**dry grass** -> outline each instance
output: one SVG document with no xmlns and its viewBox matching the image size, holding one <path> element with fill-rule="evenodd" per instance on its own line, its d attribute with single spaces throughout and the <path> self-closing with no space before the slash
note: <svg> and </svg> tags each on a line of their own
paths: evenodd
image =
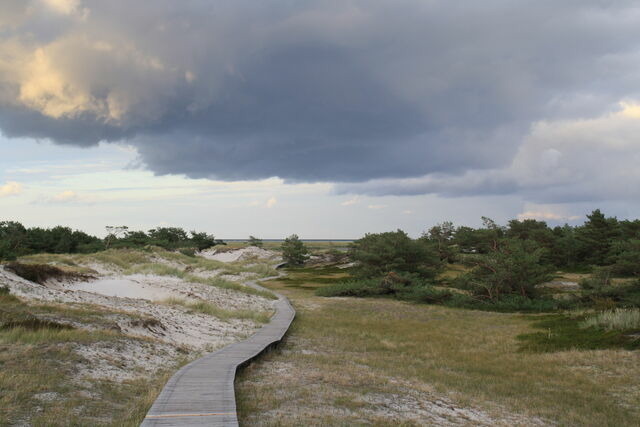
<svg viewBox="0 0 640 427">
<path fill-rule="evenodd" d="M 161 302 L 164 304 L 184 307 L 194 312 L 202 313 L 216 317 L 221 320 L 239 319 L 246 320 L 250 320 L 256 323 L 260 323 L 264 324 L 269 322 L 273 313 L 271 312 L 258 312 L 250 310 L 227 310 L 205 301 L 192 301 L 180 298 L 167 298 Z"/>
<path fill-rule="evenodd" d="M 431 405 L 439 399 L 458 409 L 456 422 L 471 425 L 484 424 L 529 425 L 541 420 L 562 425 L 635 426 L 640 416 L 640 353 L 620 350 L 572 351 L 532 354 L 519 351 L 518 335 L 530 332 L 535 316 L 493 313 L 411 304 L 383 299 L 318 298 L 311 294 L 315 284 L 288 286 L 285 282 L 271 281 L 266 285 L 287 294 L 299 312 L 290 335 L 284 345 L 244 371 L 238 381 L 239 411 L 244 424 L 277 425 L 341 425 L 362 424 L 385 425 L 394 424 L 421 425 L 442 422 L 430 418 L 440 407 Z M 485 414 L 490 421 L 472 420 L 472 414 Z"/>
<path fill-rule="evenodd" d="M 619 309 L 611 310 L 598 313 L 588 318 L 583 322 L 581 323 L 581 327 L 587 328 L 592 327 L 601 328 L 607 330 L 622 330 L 620 331 L 640 329 L 640 309 Z"/>
<path fill-rule="evenodd" d="M 277 274 L 270 262 L 262 260 L 252 260 L 233 263 L 228 263 L 197 257 L 190 257 L 177 252 L 172 252 L 156 247 L 145 250 L 113 249 L 92 254 L 41 254 L 22 257 L 20 261 L 30 264 L 52 264 L 66 271 L 85 274 L 96 272 L 82 265 L 102 264 L 116 270 L 125 275 L 136 274 L 151 274 L 176 277 L 190 282 L 199 283 L 272 299 L 277 299 L 271 292 L 258 290 L 218 276 L 227 275 L 237 275 L 244 272 L 253 273 L 256 278 L 273 276 Z M 197 275 L 197 271 L 212 271 L 219 270 L 219 275 L 215 277 L 202 277 Z M 157 262 L 158 257 L 168 263 Z"/>
<path fill-rule="evenodd" d="M 112 312 L 78 304 L 67 306 L 56 304 L 29 304 L 7 293 L 0 295 L 0 425 L 66 426 L 71 425 L 96 425 L 137 426 L 171 373 L 166 371 L 120 383 L 104 380 L 79 380 L 76 376 L 78 367 L 90 362 L 74 351 L 79 346 L 108 343 L 126 346 L 141 339 L 129 337 L 109 328 L 113 315 L 124 316 L 123 312 Z M 80 322 L 92 330 L 67 326 Z M 46 320 L 54 317 L 58 322 Z"/>
</svg>

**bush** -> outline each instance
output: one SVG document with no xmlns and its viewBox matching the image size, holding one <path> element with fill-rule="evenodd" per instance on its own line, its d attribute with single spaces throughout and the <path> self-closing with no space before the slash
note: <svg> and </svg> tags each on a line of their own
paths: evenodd
<svg viewBox="0 0 640 427">
<path fill-rule="evenodd" d="M 474 266 L 472 271 L 460 277 L 457 281 L 460 287 L 470 289 L 475 296 L 492 300 L 498 300 L 508 295 L 518 295 L 524 298 L 531 298 L 536 296 L 536 285 L 549 280 L 551 270 L 548 266 L 541 264 L 541 258 L 544 252 L 535 242 L 516 239 L 508 239 L 500 242 L 498 246 L 486 255 L 472 257 L 469 262 Z"/>
<path fill-rule="evenodd" d="M 285 239 L 281 247 L 282 248 L 283 258 L 286 263 L 292 266 L 296 266 L 303 265 L 306 260 L 307 260 L 309 251 L 303 243 L 295 233 Z"/>
<path fill-rule="evenodd" d="M 443 304 L 450 300 L 455 296 L 449 291 L 437 289 L 429 285 L 421 285 L 407 289 L 397 296 L 401 299 L 414 302 L 432 304 Z"/>
<path fill-rule="evenodd" d="M 425 303 L 441 303 L 449 299 L 452 294 L 447 291 L 437 290 L 427 282 L 415 275 L 406 274 L 402 276 L 392 272 L 381 278 L 352 280 L 338 283 L 334 285 L 323 287 L 316 290 L 317 295 L 326 297 L 335 296 L 369 297 L 384 296 L 392 296 L 402 300 Z"/>
<path fill-rule="evenodd" d="M 256 247 L 261 248 L 264 246 L 263 241 L 262 239 L 257 238 L 253 236 L 249 236 L 248 245 Z"/>
<path fill-rule="evenodd" d="M 178 250 L 180 254 L 190 257 L 195 257 L 196 255 L 196 249 L 194 248 L 182 248 Z"/>
<path fill-rule="evenodd" d="M 424 239 L 413 240 L 404 231 L 398 230 L 394 232 L 389 232 L 373 234 L 368 234 L 353 243 L 350 252 L 352 260 L 357 264 L 353 270 L 356 276 L 363 278 L 381 277 L 388 273 L 393 272 L 401 274 L 406 273 L 413 273 L 423 278 L 433 278 L 441 266 L 438 252 Z"/>
<path fill-rule="evenodd" d="M 614 286 L 608 286 L 593 290 L 584 291 L 580 301 L 584 306 L 595 307 L 603 309 L 611 309 L 616 307 L 627 308 L 640 307 L 640 279 L 633 282 Z"/>
<path fill-rule="evenodd" d="M 611 286 L 611 269 L 603 267 L 595 269 L 591 277 L 583 279 L 579 282 L 582 289 L 589 290 L 593 290 L 597 291 L 605 288 Z"/>
<path fill-rule="evenodd" d="M 619 275 L 628 276 L 640 277 L 640 240 L 632 240 L 618 243 L 614 246 L 614 254 L 612 258 L 613 263 L 612 268 L 613 272 Z"/>
<path fill-rule="evenodd" d="M 347 296 L 354 297 L 363 297 L 387 295 L 390 292 L 379 286 L 380 281 L 375 279 L 366 279 L 362 280 L 354 280 L 342 282 L 337 284 L 319 288 L 316 291 L 316 295 L 327 297 Z"/>
</svg>

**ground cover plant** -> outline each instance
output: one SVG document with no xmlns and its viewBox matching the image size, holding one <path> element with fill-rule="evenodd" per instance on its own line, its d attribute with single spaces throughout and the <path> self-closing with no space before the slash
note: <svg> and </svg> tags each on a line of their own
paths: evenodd
<svg viewBox="0 0 640 427">
<path fill-rule="evenodd" d="M 263 284 L 286 295 L 297 310 L 296 320 L 283 344 L 241 372 L 236 384 L 240 422 L 246 425 L 424 425 L 447 424 L 476 425 L 548 425 L 635 426 L 640 416 L 640 352 L 627 350 L 623 345 L 575 346 L 576 342 L 559 341 L 566 324 L 558 314 L 546 315 L 490 312 L 411 303 L 388 298 L 322 298 L 314 292 L 332 286 L 331 280 L 340 281 L 345 273 L 336 267 L 289 269 L 286 276 Z M 581 329 L 581 322 L 593 313 L 585 312 L 571 317 L 573 332 L 586 331 L 593 343 L 593 328 Z M 532 334 L 542 334 L 534 340 L 522 337 Z"/>
</svg>

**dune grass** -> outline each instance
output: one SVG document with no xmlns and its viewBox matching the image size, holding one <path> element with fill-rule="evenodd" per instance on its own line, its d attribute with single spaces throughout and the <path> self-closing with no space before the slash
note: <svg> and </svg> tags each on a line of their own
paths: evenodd
<svg viewBox="0 0 640 427">
<path fill-rule="evenodd" d="M 92 254 L 40 254 L 23 257 L 19 261 L 34 264 L 52 264 L 68 270 L 80 273 L 94 272 L 92 269 L 80 266 L 100 263 L 108 267 L 115 268 L 121 273 L 126 275 L 137 274 L 150 274 L 176 277 L 187 281 L 236 291 L 251 295 L 259 296 L 270 299 L 278 299 L 270 292 L 257 289 L 220 277 L 226 275 L 237 275 L 243 272 L 254 273 L 256 278 L 262 278 L 278 275 L 273 268 L 272 262 L 263 260 L 249 260 L 232 263 L 225 263 L 200 257 L 193 257 L 155 247 L 150 247 L 143 250 L 117 249 L 112 249 Z M 211 277 L 205 277 L 198 275 L 198 271 L 219 271 L 218 275 Z M 158 262 L 157 257 L 169 262 L 169 263 Z"/>
<path fill-rule="evenodd" d="M 221 320 L 239 319 L 246 320 L 250 320 L 256 323 L 268 323 L 273 313 L 271 312 L 259 312 L 248 310 L 227 310 L 205 301 L 192 301 L 180 298 L 172 297 L 162 301 L 164 304 L 184 307 L 194 312 L 202 313 L 216 317 Z"/>
<path fill-rule="evenodd" d="M 137 264 L 141 264 L 149 262 L 149 253 L 139 249 L 109 249 L 104 251 L 88 254 L 38 254 L 21 257 L 20 261 L 36 263 L 47 263 L 55 265 L 66 265 L 72 267 L 76 267 L 80 264 L 84 264 L 99 263 L 115 267 L 122 270 L 128 269 Z"/>
<path fill-rule="evenodd" d="M 579 324 L 583 328 L 587 328 L 592 327 L 602 329 L 609 331 L 615 330 L 620 331 L 640 331 L 640 309 L 619 309 L 604 311 L 589 317 Z"/>
<path fill-rule="evenodd" d="M 166 371 L 122 383 L 117 383 L 105 380 L 91 380 L 73 381 L 77 373 L 77 365 L 89 363 L 74 351 L 76 347 L 99 343 L 126 346 L 133 341 L 145 340 L 127 336 L 110 328 L 112 324 L 111 316 L 125 314 L 78 304 L 70 305 L 28 303 L 0 288 L 0 409 L 0 425 L 66 426 L 71 425 L 100 425 L 137 426 L 171 373 Z M 78 322 L 91 325 L 92 330 L 71 326 Z"/>
<path fill-rule="evenodd" d="M 199 283 L 224 289 L 228 289 L 244 293 L 250 295 L 254 295 L 274 300 L 278 298 L 271 292 L 257 289 L 238 283 L 230 281 L 218 276 L 210 277 L 202 277 L 179 268 L 164 264 L 152 263 L 145 263 L 132 266 L 123 272 L 128 275 L 135 274 L 147 274 L 176 277 L 188 282 Z"/>
<path fill-rule="evenodd" d="M 313 295 L 314 289 L 328 284 L 315 282 L 305 273 L 306 283 L 299 284 L 278 280 L 266 282 L 266 286 L 283 293 L 291 299 L 298 313 L 286 342 L 242 372 L 236 384 L 241 423 L 284 426 L 303 425 L 430 425 L 424 418 L 411 419 L 429 402 L 444 399 L 461 414 L 470 409 L 481 411 L 504 425 L 530 425 L 537 421 L 562 425 L 607 426 L 635 426 L 640 418 L 640 352 L 617 349 L 592 350 L 524 351 L 518 336 L 541 331 L 533 326 L 542 316 L 478 311 L 409 303 L 385 299 L 320 298 Z M 477 424 L 468 419 L 459 423 L 471 425 Z M 318 275 L 326 279 L 327 274 L 319 270 Z M 294 280 L 297 272 L 289 271 Z"/>
</svg>

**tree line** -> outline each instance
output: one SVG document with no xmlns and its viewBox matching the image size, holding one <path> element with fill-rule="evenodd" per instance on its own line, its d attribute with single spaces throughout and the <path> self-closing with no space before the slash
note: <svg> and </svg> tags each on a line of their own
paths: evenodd
<svg viewBox="0 0 640 427">
<path fill-rule="evenodd" d="M 552 298 L 537 286 L 553 278 L 552 273 L 557 270 L 592 273 L 592 277 L 580 284 L 589 291 L 582 295 L 594 299 L 618 298 L 633 306 L 640 306 L 640 279 L 628 287 L 610 288 L 612 276 L 640 278 L 640 220 L 622 220 L 606 216 L 599 210 L 594 210 L 582 225 L 549 227 L 545 222 L 532 219 L 512 220 L 505 226 L 500 226 L 490 219 L 483 217 L 483 226 L 479 228 L 463 226 L 457 227 L 451 222 L 444 222 L 430 228 L 417 239 L 412 239 L 403 231 L 367 234 L 352 244 L 350 254 L 355 264 L 351 271 L 352 279 L 317 291 L 322 295 L 365 296 L 386 295 L 427 302 L 448 302 L 453 305 L 478 307 L 489 304 L 494 307 L 503 303 L 517 308 L 550 306 L 558 307 L 564 303 Z M 462 265 L 465 271 L 454 278 L 442 277 L 441 273 L 448 264 Z M 464 289 L 464 293 L 453 292 L 442 287 Z"/>
<path fill-rule="evenodd" d="M 21 256 L 39 253 L 92 253 L 111 248 L 130 248 L 143 247 L 151 245 L 162 247 L 169 250 L 181 250 L 190 251 L 203 250 L 216 245 L 225 244 L 224 242 L 205 232 L 189 231 L 176 227 L 157 227 L 146 232 L 129 230 L 127 226 L 107 226 L 107 236 L 102 239 L 68 227 L 58 226 L 51 228 L 32 227 L 28 228 L 15 221 L 0 221 L 0 260 L 12 260 Z"/>
</svg>

